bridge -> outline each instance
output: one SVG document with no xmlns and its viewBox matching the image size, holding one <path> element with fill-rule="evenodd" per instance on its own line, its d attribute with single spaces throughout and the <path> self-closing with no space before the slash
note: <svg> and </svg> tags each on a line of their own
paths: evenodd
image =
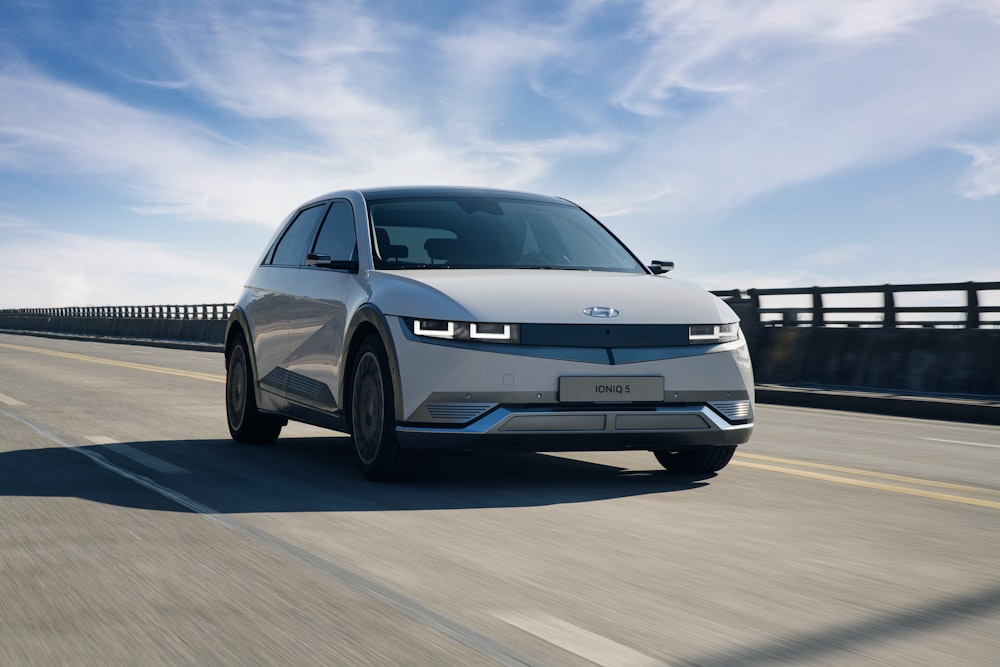
<svg viewBox="0 0 1000 667">
<path fill-rule="evenodd" d="M 997 574 L 1000 446 L 997 424 L 998 282 L 937 286 L 728 291 L 720 293 L 741 315 L 760 379 L 755 435 L 720 475 L 669 477 L 647 452 L 441 455 L 407 485 L 376 485 L 359 478 L 346 436 L 292 423 L 274 447 L 239 446 L 229 439 L 225 424 L 221 343 L 231 304 L 36 309 L 0 312 L 0 614 L 0 664 L 78 664 L 82 656 L 101 656 L 100 664 L 352 664 L 573 665 L 992 664 L 1000 651 L 1000 578 Z M 908 305 L 904 293 L 950 294 L 953 302 Z"/>
<path fill-rule="evenodd" d="M 992 664 L 1000 650 L 1000 577 L 997 573 L 1000 447 L 1000 283 L 717 291 L 741 316 L 759 380 L 755 436 L 719 475 L 670 477 L 647 452 L 441 456 L 411 484 L 384 486 L 359 479 L 346 436 L 291 423 L 275 447 L 240 446 L 229 440 L 224 417 L 222 340 L 232 303 L 0 310 L 0 498 L 0 662 L 6 665 L 77 664 L 82 656 L 101 656 L 100 664 L 386 664 L 555 665 Z"/>
<path fill-rule="evenodd" d="M 884 414 L 1000 424 L 1000 282 L 953 283 L 789 288 L 716 291 L 738 314 L 749 340 L 760 402 L 873 412 Z M 49 308 L 0 310 L 0 331 L 220 351 L 232 304 L 202 304 Z"/>
<path fill-rule="evenodd" d="M 1000 577 L 997 573 L 1000 433 L 995 426 L 759 404 L 755 436 L 720 475 L 670 477 L 647 452 L 441 456 L 409 485 L 378 485 L 359 478 L 346 437 L 292 423 L 274 447 L 240 446 L 229 440 L 224 417 L 224 368 L 218 352 L 9 334 L 0 337 L 0 662 L 5 665 L 72 664 L 574 665 L 993 664 L 1000 653 Z"/>
</svg>

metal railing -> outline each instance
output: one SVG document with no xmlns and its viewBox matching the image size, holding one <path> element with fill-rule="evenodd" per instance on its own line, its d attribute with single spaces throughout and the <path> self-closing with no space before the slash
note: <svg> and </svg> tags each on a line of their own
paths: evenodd
<svg viewBox="0 0 1000 667">
<path fill-rule="evenodd" d="M 228 320 L 235 304 L 224 304 L 172 305 L 113 306 L 12 309 L 0 310 L 0 316 L 18 316 L 80 318 L 150 319 L 193 320 Z"/>
<path fill-rule="evenodd" d="M 754 318 L 752 324 L 768 327 L 949 328 L 1000 328 L 1000 282 L 967 282 L 957 283 L 759 289 L 714 291 L 739 310 L 743 319 Z M 906 301 L 927 301 L 906 306 Z M 831 305 L 831 300 L 837 300 L 840 305 Z M 777 304 L 783 297 L 786 304 Z"/>
</svg>

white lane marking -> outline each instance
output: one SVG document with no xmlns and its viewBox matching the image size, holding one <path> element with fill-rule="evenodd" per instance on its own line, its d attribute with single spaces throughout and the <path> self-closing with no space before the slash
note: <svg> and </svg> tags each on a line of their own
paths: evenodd
<svg viewBox="0 0 1000 667">
<path fill-rule="evenodd" d="M 105 445 L 114 452 L 156 471 L 167 474 L 182 474 L 189 473 L 189 471 L 157 457 L 148 454 L 137 449 L 104 436 L 88 436 L 87 440 L 98 445 Z"/>
<path fill-rule="evenodd" d="M 643 667 L 662 666 L 662 662 L 626 646 L 557 618 L 543 613 L 524 614 L 513 612 L 498 612 L 493 615 L 505 622 L 602 667 Z"/>
<path fill-rule="evenodd" d="M 974 446 L 993 448 L 1000 448 L 1000 445 L 955 440 L 932 438 L 925 438 L 920 439 L 927 441 Z"/>
<path fill-rule="evenodd" d="M 12 407 L 21 406 L 25 405 L 24 403 L 6 395 L 0 393 L 0 402 Z"/>
</svg>

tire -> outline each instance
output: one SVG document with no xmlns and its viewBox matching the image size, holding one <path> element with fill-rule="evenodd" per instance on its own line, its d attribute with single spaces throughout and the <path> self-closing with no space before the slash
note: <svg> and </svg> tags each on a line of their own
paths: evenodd
<svg viewBox="0 0 1000 667">
<path fill-rule="evenodd" d="M 373 481 L 402 481 L 412 478 L 417 469 L 418 457 L 416 453 L 400 448 L 395 432 L 394 392 L 386 353 L 379 338 L 373 335 L 366 338 L 358 350 L 352 372 L 350 409 L 351 413 L 351 431 L 355 455 L 360 470 L 365 477 Z"/>
<path fill-rule="evenodd" d="M 653 451 L 654 455 L 658 461 L 669 473 L 710 473 L 723 469 L 732 459 L 736 446 L 714 446 L 698 449 L 675 451 L 665 450 Z"/>
<path fill-rule="evenodd" d="M 254 379 L 250 362 L 247 343 L 244 336 L 240 333 L 233 344 L 228 357 L 226 383 L 226 400 L 227 422 L 231 436 L 236 442 L 250 444 L 269 444 L 277 439 L 286 420 L 280 418 L 264 414 L 259 411 L 254 390 Z"/>
</svg>

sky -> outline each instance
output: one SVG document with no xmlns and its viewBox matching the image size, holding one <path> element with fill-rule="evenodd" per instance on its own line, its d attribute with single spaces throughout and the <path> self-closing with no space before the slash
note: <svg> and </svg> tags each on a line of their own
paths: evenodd
<svg viewBox="0 0 1000 667">
<path fill-rule="evenodd" d="M 358 186 L 446 184 L 511 188 L 570 198 L 603 221 L 644 260 L 673 260 L 677 277 L 714 289 L 1000 280 L 1000 0 L 564 0 L 282 1 L 0 0 L 0 308 L 232 302 L 280 221 L 300 203 L 319 194 Z"/>
</svg>

